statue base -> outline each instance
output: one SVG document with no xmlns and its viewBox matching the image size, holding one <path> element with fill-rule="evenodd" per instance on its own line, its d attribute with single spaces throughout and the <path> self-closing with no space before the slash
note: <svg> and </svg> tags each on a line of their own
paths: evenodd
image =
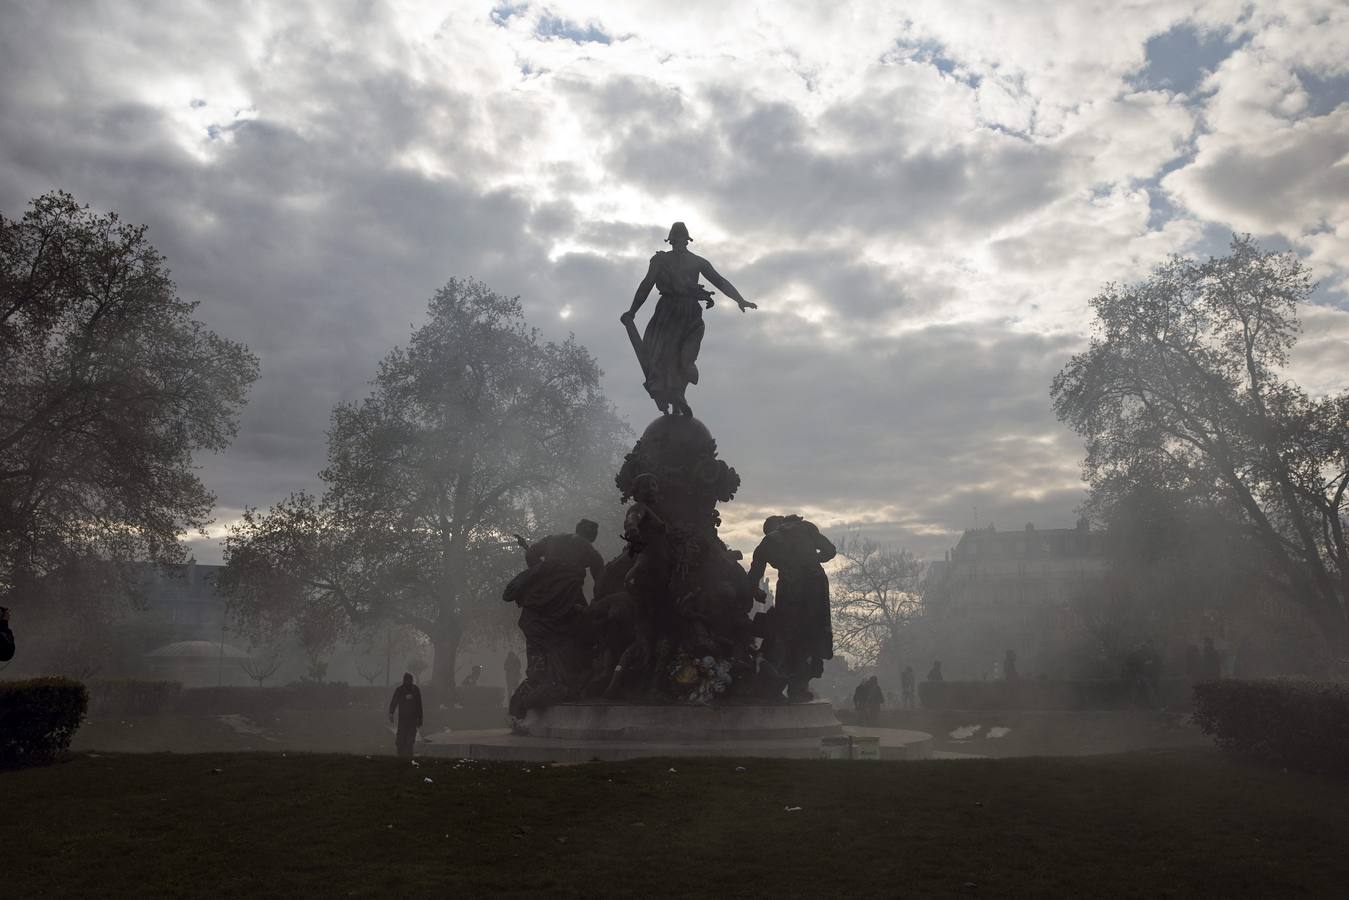
<svg viewBox="0 0 1349 900">
<path fill-rule="evenodd" d="M 706 705 L 567 703 L 529 712 L 524 721 L 524 728 L 532 737 L 598 741 L 721 741 L 814 738 L 844 734 L 829 702 L 815 701 L 810 703 L 753 705 L 747 704 Z"/>
<path fill-rule="evenodd" d="M 617 761 L 654 757 L 839 758 L 838 747 L 865 746 L 880 760 L 913 760 L 931 757 L 931 734 L 899 729 L 841 726 L 827 701 L 799 704 L 727 704 L 707 706 L 677 704 L 565 703 L 530 712 L 525 721 L 526 735 L 505 729 L 439 732 L 416 746 L 417 754 L 440 757 L 528 762 L 566 762 Z"/>
</svg>

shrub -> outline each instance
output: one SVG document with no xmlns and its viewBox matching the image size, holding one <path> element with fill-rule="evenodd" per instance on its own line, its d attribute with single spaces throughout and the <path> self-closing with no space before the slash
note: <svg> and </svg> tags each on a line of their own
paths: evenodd
<svg viewBox="0 0 1349 900">
<path fill-rule="evenodd" d="M 25 765 L 50 761 L 57 754 L 67 749 L 88 707 L 89 693 L 81 682 L 61 677 L 46 677 L 18 681 L 0 682 L 0 766 Z"/>
<path fill-rule="evenodd" d="M 92 680 L 88 686 L 90 698 L 90 712 L 96 715 L 121 715 L 144 716 L 163 714 L 175 710 L 183 688 L 180 682 L 125 679 Z"/>
<path fill-rule="evenodd" d="M 1349 775 L 1349 685 L 1283 680 L 1221 680 L 1194 685 L 1194 722 L 1222 748 L 1286 766 L 1317 772 Z"/>
<path fill-rule="evenodd" d="M 377 708 L 379 695 L 386 704 L 389 697 L 385 688 L 353 688 L 344 682 L 322 683 L 303 681 L 280 687 L 245 687 L 235 686 L 192 688 L 183 690 L 176 710 L 183 714 L 204 715 L 240 714 L 253 718 L 274 715 L 280 710 L 340 710 L 355 706 L 359 708 Z"/>
</svg>

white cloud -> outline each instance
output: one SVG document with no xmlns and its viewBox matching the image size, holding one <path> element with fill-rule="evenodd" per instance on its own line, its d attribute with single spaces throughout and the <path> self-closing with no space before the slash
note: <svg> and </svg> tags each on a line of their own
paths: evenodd
<svg viewBox="0 0 1349 900">
<path fill-rule="evenodd" d="M 9 215 L 52 186 L 151 226 L 151 236 L 210 325 L 261 354 L 263 372 L 232 450 L 202 462 L 226 512 L 315 485 L 332 403 L 360 396 L 378 358 L 422 319 L 425 298 L 449 277 L 473 275 L 523 299 L 533 322 L 553 336 L 571 330 L 600 357 L 610 394 L 638 428 L 652 415 L 616 320 L 672 219 L 687 221 L 701 250 L 763 310 L 743 317 L 724 303 L 709 313 L 703 383 L 690 398 L 746 481 L 740 499 L 725 510 L 729 535 L 749 542 L 763 512 L 785 506 L 933 552 L 945 547 L 979 505 L 984 522 L 1071 524 L 1080 445 L 1049 415 L 1048 382 L 1088 329 L 1086 301 L 1104 281 L 1138 278 L 1168 253 L 1197 247 L 1214 224 L 1287 237 L 1333 280 L 1349 269 L 1344 160 L 1349 112 L 1316 93 L 1345 70 L 1343 4 L 1210 2 L 1027 4 L 939 0 L 845 4 L 605 3 L 587 0 L 505 5 L 351 1 L 253 5 L 86 3 L 75 9 L 9 5 L 0 14 L 0 207 Z M 1192 95 L 1141 89 L 1131 80 L 1147 63 L 1148 40 L 1177 26 L 1208 30 L 1239 46 Z M 1321 311 L 1307 318 L 1306 359 L 1335 361 L 1341 320 Z"/>
</svg>

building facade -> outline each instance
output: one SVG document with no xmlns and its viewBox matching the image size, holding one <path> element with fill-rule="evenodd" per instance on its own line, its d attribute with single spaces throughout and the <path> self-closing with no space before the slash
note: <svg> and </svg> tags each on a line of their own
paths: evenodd
<svg viewBox="0 0 1349 900">
<path fill-rule="evenodd" d="M 1022 674 L 1046 670 L 1052 650 L 1061 645 L 1074 625 L 1071 604 L 1103 588 L 1110 567 L 1107 534 L 1092 531 L 1084 518 L 1073 528 L 1037 529 L 1032 523 L 1017 531 L 999 531 L 992 527 L 966 531 L 944 559 L 931 564 L 924 592 L 927 613 L 917 649 L 942 662 L 947 679 L 999 678 L 1006 651 L 1014 651 Z"/>
</svg>

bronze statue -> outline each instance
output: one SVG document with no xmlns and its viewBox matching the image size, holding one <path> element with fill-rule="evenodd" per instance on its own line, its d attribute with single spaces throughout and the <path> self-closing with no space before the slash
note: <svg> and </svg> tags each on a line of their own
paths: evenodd
<svg viewBox="0 0 1349 900">
<path fill-rule="evenodd" d="M 593 542 L 599 533 L 597 523 L 583 518 L 573 533 L 549 536 L 526 548 L 526 569 L 507 585 L 502 600 L 517 604 L 521 610 L 518 624 L 526 640 L 526 676 L 509 701 L 510 716 L 521 719 L 529 709 L 570 699 L 583 689 L 589 673 L 591 629 L 583 587 L 587 570 L 598 583 L 605 565 Z"/>
<path fill-rule="evenodd" d="M 775 602 L 768 615 L 767 635 L 762 649 L 765 660 L 786 677 L 788 699 L 797 703 L 814 699 L 808 688 L 810 679 L 823 675 L 823 661 L 833 658 L 833 638 L 830 612 L 828 578 L 822 566 L 836 555 L 836 548 L 812 523 L 799 516 L 770 516 L 763 524 L 764 538 L 754 552 L 748 578 L 756 590 L 769 564 L 778 570 L 778 578 Z"/>
<path fill-rule="evenodd" d="M 704 332 L 701 303 L 710 309 L 714 305 L 711 292 L 699 283 L 700 275 L 736 302 L 741 310 L 757 309 L 757 305 L 744 299 L 733 285 L 718 273 L 707 260 L 688 251 L 687 246 L 692 240 L 683 222 L 674 222 L 666 240 L 672 249 L 653 254 L 646 275 L 638 287 L 629 310 L 620 317 L 636 352 L 644 374 L 644 386 L 662 413 L 693 415 L 684 395 L 688 384 L 698 384 L 699 376 L 696 362 Z M 637 335 L 635 316 L 654 286 L 661 292 L 656 308 L 642 336 Z"/>
</svg>

